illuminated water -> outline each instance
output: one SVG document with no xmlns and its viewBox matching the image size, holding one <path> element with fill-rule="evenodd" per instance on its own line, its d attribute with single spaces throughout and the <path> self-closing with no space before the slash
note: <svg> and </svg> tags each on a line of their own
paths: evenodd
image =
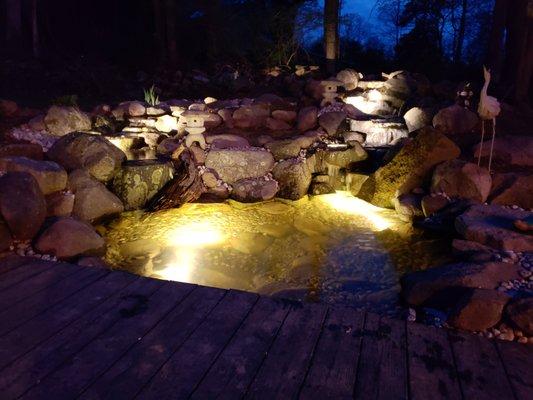
<svg viewBox="0 0 533 400">
<path fill-rule="evenodd" d="M 398 309 L 399 277 L 403 271 L 423 267 L 432 264 L 440 247 L 433 242 L 421 241 L 411 227 L 398 219 L 394 211 L 377 208 L 346 193 L 340 192 L 335 194 L 311 197 L 295 202 L 277 200 L 263 203 L 244 204 L 231 201 L 219 204 L 189 204 L 180 208 L 155 213 L 135 212 L 125 213 L 106 227 L 108 243 L 107 261 L 113 265 L 143 275 L 224 288 L 232 288 L 305 300 L 347 304 L 383 312 L 395 313 Z"/>
</svg>

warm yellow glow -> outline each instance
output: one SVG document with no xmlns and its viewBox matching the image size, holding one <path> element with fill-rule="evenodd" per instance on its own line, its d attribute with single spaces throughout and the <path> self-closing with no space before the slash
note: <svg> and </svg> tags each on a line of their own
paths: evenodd
<svg viewBox="0 0 533 400">
<path fill-rule="evenodd" d="M 348 192 L 337 191 L 337 193 L 320 196 L 320 200 L 337 211 L 348 214 L 361 216 L 369 220 L 377 231 L 382 231 L 390 228 L 393 226 L 393 222 L 386 218 L 383 214 L 384 210 L 360 199 L 353 196 Z"/>
<path fill-rule="evenodd" d="M 168 236 L 169 244 L 180 247 L 203 247 L 207 245 L 211 245 L 218 244 L 224 241 L 224 234 L 221 232 L 208 221 L 201 221 L 203 222 L 191 223 L 174 229 Z"/>
<path fill-rule="evenodd" d="M 374 102 L 378 102 L 382 100 L 383 98 L 382 94 L 378 91 L 378 90 L 374 89 L 368 92 L 368 100 Z"/>
<path fill-rule="evenodd" d="M 380 103 L 383 98 L 382 94 L 377 90 L 370 90 L 366 96 L 350 96 L 345 99 L 345 102 L 352 105 L 361 111 L 368 114 L 373 114 L 377 112 L 380 108 Z"/>
</svg>

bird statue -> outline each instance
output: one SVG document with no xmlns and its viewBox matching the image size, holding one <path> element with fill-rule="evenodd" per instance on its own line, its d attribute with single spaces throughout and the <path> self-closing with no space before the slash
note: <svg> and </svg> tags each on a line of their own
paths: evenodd
<svg viewBox="0 0 533 400">
<path fill-rule="evenodd" d="M 488 95 L 488 89 L 491 78 L 491 72 L 485 66 L 483 67 L 484 73 L 484 78 L 485 82 L 480 95 L 480 100 L 478 108 L 478 114 L 482 121 L 482 133 L 478 159 L 478 166 L 480 165 L 482 154 L 483 144 L 485 132 L 485 121 L 492 120 L 493 132 L 489 160 L 488 169 L 490 174 L 491 167 L 494 143 L 496 131 L 496 117 L 500 114 L 501 110 L 500 104 L 496 98 Z"/>
</svg>

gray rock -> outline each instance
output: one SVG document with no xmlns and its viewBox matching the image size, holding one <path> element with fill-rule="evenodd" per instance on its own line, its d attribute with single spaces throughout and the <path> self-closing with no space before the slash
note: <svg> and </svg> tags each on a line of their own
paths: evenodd
<svg viewBox="0 0 533 400">
<path fill-rule="evenodd" d="M 305 196 L 308 192 L 312 176 L 312 168 L 308 164 L 307 160 L 305 161 L 298 159 L 290 159 L 277 163 L 272 172 L 274 179 L 278 181 L 279 185 L 278 197 L 294 200 L 297 200 Z"/>
<path fill-rule="evenodd" d="M 251 178 L 243 179 L 238 181 L 233 184 L 233 190 L 230 196 L 235 200 L 243 202 L 252 202 L 265 201 L 274 198 L 278 190 L 278 183 L 274 180 L 267 180 L 263 178 Z"/>
<path fill-rule="evenodd" d="M 35 178 L 27 172 L 9 172 L 0 177 L 0 213 L 9 228 L 14 239 L 21 240 L 27 240 L 33 238 L 40 228 L 43 223 L 46 216 L 46 202 L 43 194 Z"/>
<path fill-rule="evenodd" d="M 479 121 L 477 114 L 456 104 L 440 110 L 433 118 L 433 126 L 437 129 L 446 134 L 457 135 L 469 133 L 473 131 Z"/>
<path fill-rule="evenodd" d="M 59 191 L 50 194 L 46 196 L 47 210 L 47 217 L 66 217 L 71 216 L 74 206 L 74 199 L 75 197 L 73 193 Z"/>
<path fill-rule="evenodd" d="M 423 213 L 421 205 L 421 196 L 413 194 L 404 194 L 394 199 L 394 207 L 399 216 L 402 221 L 407 222 L 411 222 L 417 218 L 423 217 Z"/>
<path fill-rule="evenodd" d="M 419 271 L 407 274 L 402 278 L 402 294 L 408 304 L 417 305 L 422 305 L 439 292 L 446 289 L 461 287 L 468 288 L 496 289 L 501 282 L 519 278 L 518 271 L 518 267 L 512 264 L 492 262 L 483 264 L 469 263 L 460 263 L 434 267 L 423 271 Z"/>
<path fill-rule="evenodd" d="M 80 131 L 85 131 L 90 130 L 92 126 L 90 117 L 85 113 L 74 107 L 58 106 L 51 106 L 44 119 L 44 122 L 47 130 L 54 135 L 59 136 L 63 136 L 71 132 Z"/>
<path fill-rule="evenodd" d="M 510 173 L 511 174 L 499 174 L 494 177 L 493 184 L 493 188 L 490 197 L 490 203 L 500 205 L 516 205 L 525 209 L 533 209 L 533 174 L 526 174 L 522 175 Z M 503 178 L 502 175 L 506 175 Z"/>
<path fill-rule="evenodd" d="M 508 166 L 533 167 L 533 141 L 531 136 L 517 136 L 499 137 L 497 136 L 494 143 L 493 162 L 496 164 Z M 487 161 L 490 151 L 491 143 L 490 139 L 483 144 L 482 157 Z M 474 155 L 476 158 L 479 156 L 480 144 L 477 144 L 474 149 Z"/>
<path fill-rule="evenodd" d="M 243 137 L 231 134 L 219 134 L 217 135 L 210 135 L 206 137 L 206 142 L 212 146 L 212 148 L 220 149 L 239 148 L 244 148 L 251 147 L 247 139 Z"/>
<path fill-rule="evenodd" d="M 444 161 L 459 157 L 460 150 L 452 141 L 442 134 L 432 129 L 421 130 L 416 138 L 403 146 L 390 162 L 378 169 L 362 186 L 359 196 L 375 205 L 382 207 L 391 207 L 393 199 L 399 195 L 411 192 L 415 188 L 423 186 L 424 182 L 428 179 L 434 167 Z"/>
<path fill-rule="evenodd" d="M 16 171 L 21 172 L 27 172 L 33 176 L 37 181 L 41 190 L 45 195 L 65 189 L 67 182 L 67 173 L 61 166 L 54 162 L 50 161 L 38 161 L 24 157 L 11 156 L 13 157 L 4 157 L 0 158 L 0 172 L 12 172 Z"/>
<path fill-rule="evenodd" d="M 85 222 L 77 220 L 73 218 L 60 218 L 44 230 L 35 243 L 36 250 L 41 253 L 54 255 L 60 259 L 67 259 L 81 255 L 102 255 L 105 249 L 105 242 L 103 238 L 96 233 L 91 225 Z"/>
<path fill-rule="evenodd" d="M 92 222 L 101 220 L 103 218 L 118 214 L 124 211 L 124 207 L 120 199 L 112 193 L 101 183 L 90 176 L 86 170 L 75 170 L 69 174 L 69 189 L 75 194 L 73 210 L 72 214 L 82 220 Z"/>
<path fill-rule="evenodd" d="M 486 289 L 470 289 L 457 299 L 457 303 L 452 311 L 450 316 L 447 321 L 452 326 L 459 329 L 469 331 L 483 331 L 496 325 L 501 319 L 503 310 L 510 297 L 506 294 L 499 291 Z"/>
<path fill-rule="evenodd" d="M 433 174 L 431 186 L 432 193 L 445 193 L 452 198 L 457 198 L 470 199 L 482 203 L 486 201 L 491 189 L 492 181 L 490 174 L 487 169 L 479 167 L 475 164 L 466 162 L 461 160 L 450 160 L 437 166 Z"/>
<path fill-rule="evenodd" d="M 318 118 L 319 124 L 323 129 L 327 132 L 328 136 L 333 137 L 337 135 L 341 130 L 347 117 L 346 113 L 339 111 L 335 111 L 329 112 L 323 114 Z"/>
<path fill-rule="evenodd" d="M 212 149 L 207 155 L 205 162 L 206 167 L 215 170 L 221 179 L 225 182 L 232 184 L 241 179 L 248 178 L 257 178 L 265 175 L 270 172 L 274 165 L 274 159 L 271 153 L 258 148 L 249 148 L 245 149 Z"/>
<path fill-rule="evenodd" d="M 354 90 L 358 87 L 359 80 L 363 78 L 362 74 L 361 74 L 354 70 L 348 68 L 341 71 L 337 73 L 336 78 L 343 83 L 344 88 L 349 91 Z"/>
<path fill-rule="evenodd" d="M 295 139 L 286 139 L 282 140 L 277 140 L 266 143 L 264 147 L 268 149 L 272 154 L 275 160 L 277 161 L 285 159 L 294 158 L 298 156 L 300 152 L 301 148 L 301 144 L 299 140 Z"/>
<path fill-rule="evenodd" d="M 368 154 L 361 145 L 361 144 L 357 142 L 352 146 L 345 150 L 328 150 L 323 153 L 323 159 L 327 164 L 335 166 L 342 168 L 348 168 L 351 164 L 365 160 L 368 158 Z"/>
<path fill-rule="evenodd" d="M 79 132 L 74 132 L 60 138 L 47 153 L 49 158 L 63 166 L 68 171 L 79 169 L 85 169 L 95 178 L 100 181 L 105 182 L 109 181 L 115 174 L 126 157 L 123 152 L 102 136 L 87 134 Z"/>
<path fill-rule="evenodd" d="M 318 109 L 313 106 L 305 107 L 300 109 L 298 113 L 297 126 L 299 131 L 303 132 L 314 129 L 317 125 L 318 117 Z"/>
<path fill-rule="evenodd" d="M 128 161 L 122 164 L 120 171 L 115 176 L 112 183 L 112 190 L 123 202 L 125 210 L 131 210 L 143 208 L 173 177 L 173 167 L 171 163 L 157 160 L 140 160 L 138 161 Z"/>
<path fill-rule="evenodd" d="M 8 227 L 4 222 L 0 220 L 0 252 L 2 252 L 8 250 L 13 243 L 13 240 L 10 231 Z"/>
<path fill-rule="evenodd" d="M 232 117 L 234 125 L 239 128 L 246 129 L 256 129 L 264 126 L 267 119 L 270 115 L 270 109 L 269 104 L 258 104 L 246 106 L 243 106 L 234 111 Z"/>
<path fill-rule="evenodd" d="M 0 157 L 12 156 L 16 156 L 25 157 L 35 160 L 43 160 L 43 148 L 39 144 L 31 143 L 13 143 L 11 144 L 2 144 L 0 148 Z"/>
<path fill-rule="evenodd" d="M 533 212 L 510 209 L 494 205 L 489 206 L 479 205 L 474 205 L 468 211 L 456 218 L 455 222 L 455 226 L 459 234 L 466 239 L 480 243 L 499 250 L 504 250 L 520 252 L 523 251 L 533 251 L 533 236 L 517 232 L 514 227 L 514 221 L 519 220 L 523 220 L 533 217 Z"/>
<path fill-rule="evenodd" d="M 399 140 L 408 136 L 408 130 L 403 121 L 394 119 L 375 118 L 367 119 L 356 120 L 358 119 L 350 119 L 350 130 L 363 133 L 366 137 L 365 144 L 368 146 L 387 146 L 393 144 Z"/>
<path fill-rule="evenodd" d="M 409 133 L 416 131 L 427 126 L 431 126 L 435 114 L 432 108 L 427 108 L 413 107 L 404 115 L 404 119 Z"/>
<path fill-rule="evenodd" d="M 421 201 L 421 206 L 425 217 L 428 217 L 432 215 L 446 207 L 450 202 L 446 196 L 442 195 L 431 195 L 433 196 L 428 195 L 423 197 Z"/>
</svg>

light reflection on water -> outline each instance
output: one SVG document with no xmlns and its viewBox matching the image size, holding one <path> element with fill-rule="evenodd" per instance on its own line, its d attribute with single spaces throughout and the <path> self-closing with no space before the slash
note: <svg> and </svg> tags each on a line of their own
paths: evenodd
<svg viewBox="0 0 533 400">
<path fill-rule="evenodd" d="M 346 304 L 382 312 L 395 313 L 398 309 L 399 271 L 411 268 L 413 263 L 412 228 L 398 219 L 394 211 L 377 208 L 344 192 L 312 197 L 293 202 L 277 200 L 263 203 L 245 204 L 234 202 L 211 204 L 187 204 L 180 208 L 155 213 L 133 212 L 124 213 L 107 227 L 108 252 L 105 259 L 113 265 L 143 275 L 224 288 L 231 288 L 306 300 Z M 422 252 L 423 256 L 417 256 L 419 266 L 429 263 L 432 256 Z"/>
</svg>

